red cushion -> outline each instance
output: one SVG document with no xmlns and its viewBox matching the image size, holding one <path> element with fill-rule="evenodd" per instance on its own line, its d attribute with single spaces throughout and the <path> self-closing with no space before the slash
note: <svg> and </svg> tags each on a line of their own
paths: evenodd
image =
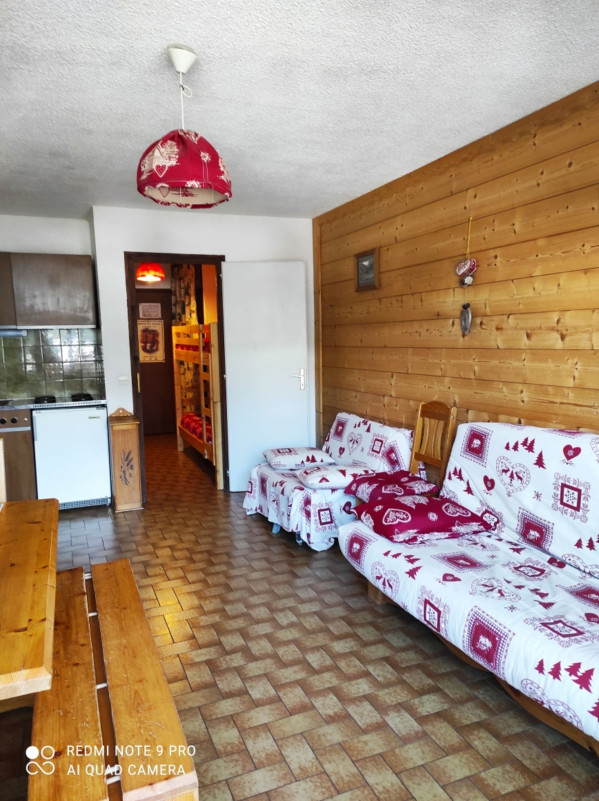
<svg viewBox="0 0 599 801">
<path fill-rule="evenodd" d="M 392 541 L 405 543 L 414 540 L 422 540 L 424 535 L 427 539 L 439 537 L 458 536 L 490 530 L 490 526 L 480 516 L 460 505 L 446 498 L 434 498 L 423 496 L 404 497 L 389 494 L 382 500 L 373 500 L 355 507 L 352 511 L 361 521 L 376 533 Z"/>
<path fill-rule="evenodd" d="M 345 492 L 355 496 L 365 502 L 378 499 L 386 493 L 393 493 L 398 496 L 422 495 L 433 494 L 439 491 L 437 486 L 405 470 L 390 472 L 379 472 L 372 475 L 359 477 L 354 480 L 346 487 Z"/>
</svg>

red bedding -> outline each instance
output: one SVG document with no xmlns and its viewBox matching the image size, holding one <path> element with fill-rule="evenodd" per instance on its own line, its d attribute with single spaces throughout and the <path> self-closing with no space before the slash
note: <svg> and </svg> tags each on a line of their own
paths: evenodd
<svg viewBox="0 0 599 801">
<path fill-rule="evenodd" d="M 205 432 L 202 419 L 199 415 L 191 413 L 186 413 L 181 418 L 179 425 L 194 436 L 203 441 L 208 443 L 212 443 L 212 437 L 211 424 L 209 420 L 206 420 L 205 425 Z"/>
</svg>

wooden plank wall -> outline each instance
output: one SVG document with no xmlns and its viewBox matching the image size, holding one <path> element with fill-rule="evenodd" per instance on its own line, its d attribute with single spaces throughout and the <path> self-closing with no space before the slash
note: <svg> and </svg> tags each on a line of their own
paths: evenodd
<svg viewBox="0 0 599 801">
<path fill-rule="evenodd" d="M 496 420 L 584 430 L 599 430 L 599 82 L 314 220 L 317 364 L 317 416 L 322 436 L 340 409 L 401 426 L 414 426 L 419 401 L 435 399 L 458 406 L 458 420 Z M 380 288 L 355 292 L 355 253 L 380 247 Z M 479 263 L 473 286 L 460 288 L 454 267 L 466 254 L 469 215 L 472 219 L 470 253 Z M 470 302 L 474 318 L 470 334 L 463 338 L 458 317 L 464 302 Z"/>
</svg>

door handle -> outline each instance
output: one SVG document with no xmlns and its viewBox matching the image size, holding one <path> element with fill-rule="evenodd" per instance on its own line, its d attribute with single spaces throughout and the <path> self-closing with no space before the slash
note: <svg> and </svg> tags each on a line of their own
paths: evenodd
<svg viewBox="0 0 599 801">
<path fill-rule="evenodd" d="M 301 367 L 298 374 L 291 374 L 291 377 L 296 377 L 300 379 L 300 390 L 305 390 L 305 369 Z"/>
</svg>

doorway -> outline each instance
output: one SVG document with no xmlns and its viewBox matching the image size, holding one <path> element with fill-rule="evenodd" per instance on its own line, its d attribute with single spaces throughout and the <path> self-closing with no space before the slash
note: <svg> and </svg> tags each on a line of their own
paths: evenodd
<svg viewBox="0 0 599 801">
<path fill-rule="evenodd" d="M 142 502 L 146 503 L 144 435 L 176 432 L 175 389 L 171 325 L 181 323 L 179 316 L 173 323 L 173 310 L 176 306 L 170 279 L 171 269 L 174 265 L 191 266 L 196 277 L 192 291 L 196 296 L 197 323 L 214 322 L 222 318 L 221 266 L 224 256 L 168 253 L 124 252 L 125 262 L 133 396 L 133 412 L 140 422 L 140 456 L 142 479 Z M 146 289 L 136 284 L 135 276 L 137 267 L 145 261 L 158 263 L 164 266 L 167 280 L 153 285 L 157 288 Z M 224 364 L 221 360 L 219 382 L 222 413 L 222 435 L 226 442 L 226 399 L 224 381 Z M 223 475 L 227 474 L 227 449 L 223 446 Z M 222 353 L 222 327 L 218 325 L 219 348 Z M 206 300 L 202 289 L 206 284 Z M 210 319 L 204 321 L 206 314 Z"/>
<path fill-rule="evenodd" d="M 138 341 L 140 345 L 140 387 L 143 415 L 142 431 L 144 435 L 172 434 L 176 431 L 171 324 L 172 312 L 171 289 L 142 289 L 136 288 L 136 306 L 138 310 Z"/>
</svg>

